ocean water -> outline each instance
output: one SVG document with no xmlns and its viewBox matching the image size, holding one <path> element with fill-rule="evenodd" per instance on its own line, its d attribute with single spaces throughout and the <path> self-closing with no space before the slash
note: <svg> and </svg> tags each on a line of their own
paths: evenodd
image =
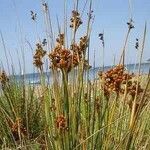
<svg viewBox="0 0 150 150">
<path fill-rule="evenodd" d="M 15 79 L 18 81 L 20 81 L 24 78 L 25 79 L 25 83 L 28 84 L 40 84 L 40 74 L 38 73 L 31 73 L 29 74 L 25 74 L 24 76 L 22 75 L 15 75 Z M 91 68 L 89 71 L 89 76 L 88 74 L 89 80 L 93 80 L 93 79 L 97 78 L 97 75 L 99 71 L 102 71 L 102 67 L 99 67 L 95 68 Z M 134 74 L 138 73 L 138 64 L 129 64 L 127 65 L 126 66 L 126 70 L 130 72 L 131 73 L 136 73 Z M 147 74 L 149 71 L 150 67 L 150 63 L 142 63 L 141 66 L 141 74 Z M 46 82 L 48 83 L 52 83 L 52 74 L 50 72 L 46 72 L 45 74 L 44 72 L 45 79 L 46 77 Z M 106 71 L 111 68 L 113 67 L 111 66 L 105 66 L 104 69 L 104 71 Z"/>
</svg>

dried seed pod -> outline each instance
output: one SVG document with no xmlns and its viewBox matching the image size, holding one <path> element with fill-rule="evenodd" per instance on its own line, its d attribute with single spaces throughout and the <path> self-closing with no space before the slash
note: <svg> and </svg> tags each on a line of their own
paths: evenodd
<svg viewBox="0 0 150 150">
<path fill-rule="evenodd" d="M 9 81 L 9 79 L 5 71 L 3 70 L 4 71 L 0 72 L 0 82 L 3 88 Z"/>
<path fill-rule="evenodd" d="M 56 40 L 57 43 L 61 46 L 63 46 L 64 45 L 65 37 L 63 33 L 59 34 L 57 39 Z"/>
<path fill-rule="evenodd" d="M 138 51 L 139 45 L 139 39 L 136 39 L 135 47 Z"/>
<path fill-rule="evenodd" d="M 62 69 L 60 70 L 65 70 L 67 73 L 71 71 L 71 69 L 77 66 L 82 57 L 81 53 L 78 52 L 80 51 L 79 46 L 76 45 L 78 44 L 72 44 L 70 48 L 71 49 L 68 49 L 64 48 L 63 43 L 64 45 L 64 34 L 60 34 L 56 40 L 57 44 L 53 50 L 54 51 L 50 52 L 49 57 L 52 63 L 52 66 L 55 68 Z"/>
<path fill-rule="evenodd" d="M 77 30 L 82 23 L 83 23 L 80 17 L 80 15 L 78 11 L 73 10 L 72 12 L 72 16 L 70 20 L 71 21 L 70 28 L 73 28 L 76 32 Z"/>
<path fill-rule="evenodd" d="M 132 75 L 131 75 L 127 73 L 125 73 L 125 70 L 123 65 L 119 65 L 115 66 L 116 67 L 110 69 L 104 73 L 101 73 L 100 79 L 101 78 L 102 78 L 104 82 L 104 86 L 103 84 L 104 87 L 101 89 L 105 89 L 105 93 L 112 92 L 112 91 L 117 93 L 118 94 L 122 92 L 122 85 L 124 82 L 125 84 L 127 80 L 132 79 Z"/>
<path fill-rule="evenodd" d="M 37 14 L 32 11 L 30 11 L 31 15 L 31 19 L 34 21 L 36 21 L 37 17 Z"/>
<path fill-rule="evenodd" d="M 88 45 L 88 40 L 87 36 L 84 36 L 80 38 L 79 44 L 77 44 L 75 43 L 70 46 L 70 50 L 74 52 L 72 53 L 75 54 L 78 58 L 79 62 L 83 57 L 83 56 L 86 51 L 86 49 Z"/>
<path fill-rule="evenodd" d="M 61 115 L 57 117 L 56 120 L 56 128 L 60 130 L 62 132 L 67 131 L 67 122 L 66 118 L 62 115 Z"/>
<path fill-rule="evenodd" d="M 34 58 L 33 63 L 38 69 L 42 70 L 43 61 L 42 60 L 45 55 L 46 55 L 46 51 L 44 50 L 43 49 L 42 45 L 38 43 L 36 44 L 36 48 L 37 46 L 36 51 L 33 57 Z"/>
<path fill-rule="evenodd" d="M 27 135 L 27 131 L 24 125 L 23 126 L 23 122 L 21 118 L 16 118 L 15 122 L 13 122 L 13 123 L 8 120 L 9 121 L 7 121 L 10 127 L 12 133 L 14 137 L 14 138 L 16 141 L 19 140 L 19 136 L 21 135 L 22 136 L 26 136 Z"/>
<path fill-rule="evenodd" d="M 130 30 L 134 28 L 133 21 L 131 18 L 129 22 L 127 22 L 127 23 L 129 30 Z"/>
</svg>

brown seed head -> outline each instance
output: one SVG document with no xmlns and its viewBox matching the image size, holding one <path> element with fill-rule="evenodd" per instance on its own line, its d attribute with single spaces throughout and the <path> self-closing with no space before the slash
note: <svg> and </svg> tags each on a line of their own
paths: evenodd
<svg viewBox="0 0 150 150">
<path fill-rule="evenodd" d="M 67 129 L 67 123 L 66 118 L 62 115 L 61 115 L 57 117 L 56 120 L 56 128 L 60 130 L 61 131 L 66 131 Z"/>
<path fill-rule="evenodd" d="M 115 68 L 110 69 L 104 73 L 101 73 L 100 79 L 101 78 L 102 78 L 104 82 L 104 85 L 102 86 L 105 86 L 101 89 L 105 89 L 105 94 L 106 92 L 108 96 L 108 93 L 113 91 L 117 93 L 118 95 L 122 90 L 122 84 L 126 83 L 126 81 L 132 79 L 132 75 L 129 74 L 125 72 L 124 66 L 122 65 L 118 65 L 114 67 Z"/>
<path fill-rule="evenodd" d="M 42 60 L 45 55 L 46 55 L 46 51 L 44 50 L 43 49 L 42 45 L 38 43 L 36 44 L 36 48 L 37 46 L 36 51 L 33 57 L 34 58 L 33 63 L 37 68 L 41 70 L 42 68 L 43 63 Z"/>
<path fill-rule="evenodd" d="M 82 21 L 80 17 L 80 15 L 78 11 L 73 10 L 72 12 L 72 16 L 70 20 L 71 22 L 70 27 L 74 29 L 76 32 L 77 30 L 82 23 Z"/>
<path fill-rule="evenodd" d="M 1 72 L 0 73 L 0 82 L 2 86 L 7 85 L 5 84 L 9 82 L 9 79 L 7 75 L 4 70 Z"/>
</svg>

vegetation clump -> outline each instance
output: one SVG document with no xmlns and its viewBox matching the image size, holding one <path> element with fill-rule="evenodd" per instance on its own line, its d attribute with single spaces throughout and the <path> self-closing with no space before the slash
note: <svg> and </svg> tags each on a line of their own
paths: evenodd
<svg viewBox="0 0 150 150">
<path fill-rule="evenodd" d="M 94 74 L 94 79 L 90 81 L 90 66 L 89 61 L 90 41 L 93 21 L 94 21 L 92 6 L 92 0 L 87 1 L 86 5 L 89 4 L 87 21 L 83 35 L 78 34 L 79 28 L 83 22 L 83 15 L 86 8 L 80 13 L 77 0 L 70 21 L 70 27 L 67 23 L 63 25 L 63 30 L 58 20 L 58 37 L 54 40 L 53 30 L 50 17 L 48 4 L 43 2 L 46 29 L 49 31 L 47 39 L 44 38 L 43 42 L 38 42 L 33 57 L 33 64 L 39 72 L 40 84 L 38 85 L 25 83 L 25 74 L 20 76 L 21 80 L 16 80 L 16 75 L 8 76 L 5 71 L 0 71 L 0 148 L 5 150 L 10 149 L 31 149 L 70 150 L 85 150 L 130 149 L 140 149 L 147 150 L 150 146 L 150 127 L 149 123 L 150 119 L 149 103 L 150 91 L 150 73 L 145 77 L 146 83 L 141 78 L 141 74 L 140 69 L 146 34 L 146 24 L 145 26 L 142 44 L 137 40 L 135 45 L 140 57 L 139 64 L 139 70 L 138 74 L 131 73 L 126 69 L 125 65 L 126 47 L 130 31 L 134 27 L 132 17 L 127 24 L 128 28 L 127 34 L 119 62 L 111 68 L 106 70 L 102 69 L 99 74 Z M 51 73 L 52 81 L 48 82 L 45 73 L 45 65 Z M 104 42 L 104 33 L 99 33 L 99 39 L 102 43 L 103 53 L 105 49 Z M 31 19 L 36 21 L 36 14 L 31 10 Z M 68 38 L 67 33 L 68 29 L 72 37 Z"/>
</svg>

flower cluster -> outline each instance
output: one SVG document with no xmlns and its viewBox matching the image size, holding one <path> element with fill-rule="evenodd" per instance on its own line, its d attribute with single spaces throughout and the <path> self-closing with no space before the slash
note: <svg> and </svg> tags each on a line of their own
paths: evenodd
<svg viewBox="0 0 150 150">
<path fill-rule="evenodd" d="M 8 123 L 11 129 L 11 131 L 16 141 L 20 139 L 19 138 L 20 135 L 25 136 L 27 133 L 26 129 L 23 124 L 22 121 L 22 119 L 20 118 L 18 118 L 14 121 L 16 122 L 11 123 L 13 122 L 8 121 Z"/>
<path fill-rule="evenodd" d="M 45 11 L 48 11 L 48 4 L 46 3 L 44 3 L 42 4 Z"/>
<path fill-rule="evenodd" d="M 81 21 L 80 14 L 78 11 L 73 10 L 72 12 L 72 16 L 70 20 L 71 22 L 71 23 L 70 27 L 74 29 L 76 32 L 79 27 L 83 22 Z"/>
<path fill-rule="evenodd" d="M 86 14 L 88 15 L 90 19 L 94 19 L 93 12 L 95 11 L 91 10 L 90 11 L 90 12 Z"/>
<path fill-rule="evenodd" d="M 137 37 L 136 39 L 135 47 L 138 51 L 139 47 L 139 39 Z"/>
<path fill-rule="evenodd" d="M 45 55 L 46 55 L 46 51 L 44 50 L 43 49 L 42 45 L 38 43 L 36 44 L 36 48 L 37 46 L 36 51 L 34 55 L 34 60 L 33 64 L 38 68 L 41 70 L 42 68 L 43 63 L 42 60 Z"/>
<path fill-rule="evenodd" d="M 2 71 L 1 73 L 0 71 L 0 82 L 2 86 L 6 85 L 7 82 L 9 82 L 9 79 L 5 72 L 6 71 Z"/>
<path fill-rule="evenodd" d="M 104 73 L 101 72 L 99 75 L 103 82 L 102 88 L 106 97 L 109 98 L 111 92 L 116 92 L 118 94 L 126 94 L 132 98 L 129 102 L 128 100 L 127 103 L 129 106 L 129 108 L 132 108 L 133 99 L 135 98 L 137 91 L 137 99 L 143 91 L 142 86 L 141 88 L 140 82 L 137 82 L 133 77 L 135 76 L 132 74 L 128 74 L 130 73 L 125 72 L 124 66 L 122 65 L 117 65 L 117 66 L 109 70 Z"/>
<path fill-rule="evenodd" d="M 34 22 L 35 20 L 36 22 L 37 14 L 32 11 L 30 11 L 31 13 L 31 18 Z"/>
<path fill-rule="evenodd" d="M 133 21 L 131 18 L 128 23 L 127 21 L 127 23 L 129 30 L 133 29 L 134 28 Z"/>
<path fill-rule="evenodd" d="M 62 33 L 58 35 L 58 38 L 56 38 L 56 41 L 58 45 L 63 46 L 65 41 L 65 37 L 63 33 Z"/>
<path fill-rule="evenodd" d="M 101 106 L 100 99 L 98 96 L 95 98 L 95 102 L 94 103 L 96 111 L 99 112 Z"/>
<path fill-rule="evenodd" d="M 131 96 L 131 98 L 127 100 L 126 101 L 126 102 L 128 105 L 131 111 L 133 106 L 133 101 L 136 95 L 137 96 L 137 100 L 136 103 L 135 108 L 136 112 L 139 106 L 140 95 L 142 94 L 144 90 L 142 88 L 139 82 L 135 81 L 130 81 L 127 83 L 126 90 L 127 94 Z M 146 104 L 145 102 L 144 104 L 141 108 Z M 123 93 L 125 90 L 126 89 L 123 89 Z"/>
<path fill-rule="evenodd" d="M 72 68 L 76 67 L 79 63 L 79 61 L 80 61 L 82 57 L 84 52 L 85 52 L 87 45 L 87 38 L 86 36 L 81 38 L 80 41 L 79 45 L 77 44 L 72 44 L 69 49 L 64 48 L 64 34 L 60 34 L 56 40 L 57 44 L 55 48 L 53 50 L 49 55 L 49 59 L 50 58 L 52 63 L 52 67 L 62 69 L 60 70 L 65 70 L 66 72 L 70 72 Z"/>
<path fill-rule="evenodd" d="M 67 129 L 67 122 L 66 118 L 62 115 L 61 115 L 57 117 L 56 120 L 56 127 L 61 131 L 66 131 Z"/>
<path fill-rule="evenodd" d="M 123 70 L 125 70 L 123 65 L 117 65 L 117 66 L 109 70 L 104 73 L 101 74 L 101 77 L 104 82 L 104 86 L 103 88 L 104 90 L 107 94 L 113 91 L 114 93 L 115 91 L 118 95 L 121 91 L 122 93 L 122 87 L 121 85 L 126 83 L 126 81 L 131 79 L 133 75 L 131 75 L 127 73 L 125 73 L 125 71 Z"/>
<path fill-rule="evenodd" d="M 71 68 L 76 66 L 78 65 L 78 61 L 77 56 L 72 54 L 71 51 L 70 51 L 66 49 L 60 48 L 58 50 L 58 46 L 56 49 L 49 54 L 49 56 L 50 60 L 51 58 L 52 64 L 55 68 L 59 68 L 59 69 L 63 70 L 63 69 L 67 72 L 71 71 Z"/>
<path fill-rule="evenodd" d="M 83 36 L 85 37 L 81 37 L 79 43 L 80 44 L 73 43 L 70 48 L 70 50 L 72 50 L 74 54 L 78 56 L 78 60 L 80 61 L 85 52 L 88 45 L 87 46 L 88 40 L 87 36 Z"/>
<path fill-rule="evenodd" d="M 139 82 L 135 81 L 129 81 L 127 84 L 127 85 L 126 89 L 128 94 L 132 96 L 133 100 L 136 94 L 136 89 L 138 94 L 138 95 L 143 92 L 143 90 Z"/>
<path fill-rule="evenodd" d="M 104 33 L 99 33 L 99 36 L 98 34 L 99 39 L 102 43 L 102 44 L 104 48 Z"/>
<path fill-rule="evenodd" d="M 86 36 L 80 38 L 79 48 L 80 48 L 84 53 L 88 45 L 88 37 Z"/>
</svg>

